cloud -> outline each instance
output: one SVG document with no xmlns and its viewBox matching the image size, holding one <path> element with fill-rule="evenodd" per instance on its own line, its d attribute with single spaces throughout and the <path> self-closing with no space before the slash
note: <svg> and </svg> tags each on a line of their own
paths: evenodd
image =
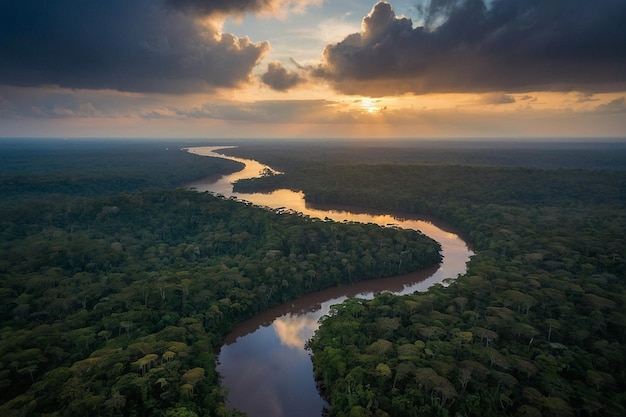
<svg viewBox="0 0 626 417">
<path fill-rule="evenodd" d="M 319 4 L 322 0 L 165 0 L 166 7 L 175 10 L 180 10 L 189 13 L 204 15 L 208 16 L 215 15 L 241 15 L 247 13 L 258 13 L 281 14 L 288 9 L 300 11 L 310 4 Z"/>
<path fill-rule="evenodd" d="M 626 88 L 626 2 L 619 0 L 594 1 L 590 0 L 493 0 L 487 4 L 482 0 L 433 0 L 422 10 L 425 26 L 414 27 L 410 18 L 396 16 L 390 3 L 378 2 L 363 20 L 361 32 L 349 35 L 336 44 L 327 45 L 324 51 L 324 62 L 312 73 L 329 81 L 339 91 L 351 94 L 386 95 L 403 93 L 506 91 L 510 92 L 555 90 L 612 91 Z"/>
<path fill-rule="evenodd" d="M 300 123 L 319 123 L 320 121 L 334 123 L 337 118 L 328 116 L 333 114 L 335 103 L 325 100 L 266 100 L 249 103 L 235 102 L 225 102 L 207 103 L 197 108 L 177 110 L 177 116 L 181 118 L 196 119 L 215 119 L 239 122 L 275 123 L 295 122 Z"/>
<path fill-rule="evenodd" d="M 122 91 L 180 93 L 192 91 L 206 91 L 216 87 L 237 87 L 252 80 L 252 70 L 269 51 L 269 44 L 265 42 L 252 43 L 249 39 L 219 32 L 218 25 L 211 26 L 204 20 L 166 8 L 161 0 L 113 0 L 90 2 L 79 0 L 40 1 L 36 0 L 1 0 L 0 5 L 0 84 L 19 86 L 57 85 L 62 87 L 86 89 L 112 89 Z"/>
<path fill-rule="evenodd" d="M 116 119 L 187 121 L 191 123 L 203 120 L 223 121 L 242 126 L 251 123 L 276 124 L 291 123 L 321 123 L 334 124 L 354 121 L 354 117 L 336 101 L 323 99 L 301 100 L 265 100 L 245 102 L 226 99 L 214 94 L 209 101 L 189 102 L 189 96 L 174 97 L 169 95 L 130 93 L 122 93 L 111 90 L 83 90 L 55 88 L 13 87 L 0 86 L 0 126 L 4 127 L 10 121 L 28 120 L 33 121 L 46 119 L 55 120 L 85 119 L 96 118 L 112 121 Z M 6 133 L 0 128 L 0 135 Z"/>
<path fill-rule="evenodd" d="M 484 104 L 491 105 L 510 104 L 515 103 L 516 99 L 512 96 L 504 93 L 494 92 L 496 93 L 490 93 L 484 94 L 481 98 L 481 103 Z"/>
<path fill-rule="evenodd" d="M 522 101 L 536 102 L 537 100 L 537 98 L 533 96 L 529 95 L 523 95 L 519 97 L 518 96 L 517 100 Z"/>
<path fill-rule="evenodd" d="M 262 81 L 271 88 L 278 91 L 286 91 L 300 84 L 304 83 L 307 80 L 297 72 L 288 71 L 278 62 L 269 62 L 267 71 L 261 76 Z"/>
<path fill-rule="evenodd" d="M 37 88 L 31 87 L 14 87 L 0 86 L 0 119 L 6 120 L 10 119 L 55 118 L 86 118 L 93 117 L 108 118 L 132 116 L 138 114 L 142 108 L 150 109 L 161 104 L 161 98 L 154 95 L 149 95 L 130 93 L 122 93 L 111 90 L 102 90 L 95 92 L 91 90 L 65 89 L 50 87 Z"/>
<path fill-rule="evenodd" d="M 425 4 L 418 4 L 417 7 L 418 12 L 424 16 L 424 24 L 426 27 L 430 27 L 440 18 L 448 14 L 452 7 L 459 2 L 456 0 L 432 0 Z"/>
<path fill-rule="evenodd" d="M 577 98 L 576 102 L 579 103 L 583 103 L 597 101 L 600 99 L 594 97 L 594 94 L 589 92 L 582 92 L 577 94 Z"/>
<path fill-rule="evenodd" d="M 596 111 L 600 113 L 626 113 L 626 97 L 621 97 L 613 100 L 605 104 L 601 104 L 596 107 Z"/>
</svg>

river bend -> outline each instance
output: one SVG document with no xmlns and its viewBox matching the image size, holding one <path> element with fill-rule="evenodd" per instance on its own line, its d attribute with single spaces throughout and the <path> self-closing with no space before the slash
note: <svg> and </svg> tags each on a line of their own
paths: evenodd
<svg viewBox="0 0 626 417">
<path fill-rule="evenodd" d="M 400 276 L 365 281 L 352 285 L 346 285 L 307 295 L 291 303 L 272 309 L 236 326 L 226 338 L 220 352 L 218 370 L 222 376 L 222 385 L 229 389 L 228 406 L 245 411 L 251 417 L 320 417 L 326 404 L 318 393 L 313 376 L 312 363 L 303 346 L 317 328 L 319 318 L 330 310 L 330 306 L 341 302 L 348 297 L 372 298 L 378 292 L 389 291 L 399 295 L 425 290 L 434 284 L 443 282 L 466 272 L 466 264 L 473 253 L 458 235 L 428 221 L 417 218 L 401 218 L 386 214 L 375 214 L 313 207 L 305 202 L 303 193 L 286 190 L 277 190 L 270 193 L 234 194 L 232 184 L 240 179 L 259 177 L 266 169 L 276 172 L 269 167 L 253 160 L 222 155 L 216 152 L 229 146 L 213 147 L 193 147 L 186 150 L 197 155 L 225 158 L 243 163 L 246 167 L 241 171 L 221 177 L 218 181 L 199 181 L 188 184 L 188 188 L 239 199 L 272 209 L 282 209 L 294 211 L 314 218 L 373 223 L 383 226 L 389 225 L 418 230 L 441 244 L 443 259 L 441 265 L 426 270 Z"/>
</svg>

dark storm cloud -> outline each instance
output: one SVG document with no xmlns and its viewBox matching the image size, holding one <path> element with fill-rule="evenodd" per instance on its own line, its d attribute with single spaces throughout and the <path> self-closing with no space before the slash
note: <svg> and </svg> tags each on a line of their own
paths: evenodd
<svg viewBox="0 0 626 417">
<path fill-rule="evenodd" d="M 65 0 L 44 1 L 38 0 L 0 0 L 0 84 L 25 86 L 58 85 L 69 88 L 110 89 L 125 91 L 174 93 L 203 90 L 213 87 L 232 87 L 248 81 L 253 68 L 270 49 L 267 43 L 252 43 L 246 38 L 238 38 L 229 34 L 220 34 L 186 14 L 167 9 L 160 0 L 115 0 L 99 1 Z"/>
<path fill-rule="evenodd" d="M 626 88 L 626 0 L 495 0 L 487 4 L 482 0 L 434 0 L 422 9 L 425 27 L 414 27 L 411 19 L 396 16 L 390 4 L 379 2 L 363 21 L 363 31 L 349 36 L 339 43 L 327 46 L 324 52 L 325 63 L 313 73 L 333 82 L 339 91 L 357 94 L 386 94 L 406 92 L 416 93 L 466 91 L 580 90 L 605 91 Z"/>
<path fill-rule="evenodd" d="M 457 6 L 464 0 L 431 0 L 425 4 L 418 4 L 417 8 L 421 13 L 424 17 L 424 25 L 427 27 L 431 27 L 436 24 L 439 19 L 445 18 L 455 6 Z"/>
<path fill-rule="evenodd" d="M 165 0 L 165 4 L 172 9 L 207 15 L 220 14 L 239 14 L 247 12 L 257 12 L 266 9 L 273 8 L 278 3 L 282 2 L 279 0 Z"/>
<path fill-rule="evenodd" d="M 278 91 L 286 91 L 296 86 L 305 82 L 305 78 L 297 72 L 289 71 L 278 62 L 269 62 L 267 71 L 261 76 L 262 81 L 271 88 Z"/>
</svg>

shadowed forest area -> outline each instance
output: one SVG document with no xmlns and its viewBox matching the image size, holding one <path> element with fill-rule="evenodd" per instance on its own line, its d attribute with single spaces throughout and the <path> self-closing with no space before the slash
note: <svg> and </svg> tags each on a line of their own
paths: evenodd
<svg viewBox="0 0 626 417">
<path fill-rule="evenodd" d="M 175 141 L 105 142 L 1 142 L 0 202 L 0 412 L 7 416 L 123 415 L 146 416 L 239 415 L 225 406 L 225 393 L 215 369 L 215 353 L 231 326 L 261 311 L 314 290 L 366 278 L 392 275 L 422 268 L 439 262 L 438 244 L 416 232 L 358 224 L 328 222 L 279 213 L 175 187 L 194 180 L 236 170 L 237 163 L 187 154 Z M 336 416 L 457 416 L 619 416 L 625 414 L 626 272 L 626 146 L 622 143 L 590 144 L 548 144 L 446 143 L 266 142 L 244 141 L 224 153 L 256 159 L 286 173 L 238 183 L 240 191 L 285 188 L 305 191 L 307 201 L 427 215 L 446 221 L 467 235 L 475 251 L 466 276 L 423 293 L 403 296 L 381 295 L 370 301 L 353 299 L 335 307 L 309 343 L 316 377 Z"/>
</svg>

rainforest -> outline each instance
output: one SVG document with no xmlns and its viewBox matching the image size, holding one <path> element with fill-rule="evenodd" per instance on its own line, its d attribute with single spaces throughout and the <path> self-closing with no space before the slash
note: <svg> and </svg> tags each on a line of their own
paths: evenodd
<svg viewBox="0 0 626 417">
<path fill-rule="evenodd" d="M 193 155 L 180 148 L 212 143 L 168 140 L 1 140 L 0 163 L 0 411 L 7 416 L 121 416 L 231 416 L 244 414 L 226 405 L 227 392 L 216 369 L 216 353 L 233 326 L 275 306 L 324 288 L 424 269 L 442 261 L 438 243 L 415 231 L 349 222 L 339 223 L 260 207 L 183 187 L 202 178 L 216 178 L 241 168 L 236 162 Z M 351 298 L 333 307 L 307 345 L 320 391 L 328 401 L 331 416 L 590 416 L 623 415 L 626 407 L 626 241 L 626 147 L 623 142 L 589 143 L 406 142 L 296 141 L 245 141 L 222 152 L 261 161 L 282 173 L 237 182 L 234 190 L 265 191 L 280 189 L 303 191 L 309 203 L 424 215 L 446 222 L 464 235 L 475 251 L 465 274 L 423 292 L 399 296 L 383 293 L 370 300 Z"/>
</svg>

